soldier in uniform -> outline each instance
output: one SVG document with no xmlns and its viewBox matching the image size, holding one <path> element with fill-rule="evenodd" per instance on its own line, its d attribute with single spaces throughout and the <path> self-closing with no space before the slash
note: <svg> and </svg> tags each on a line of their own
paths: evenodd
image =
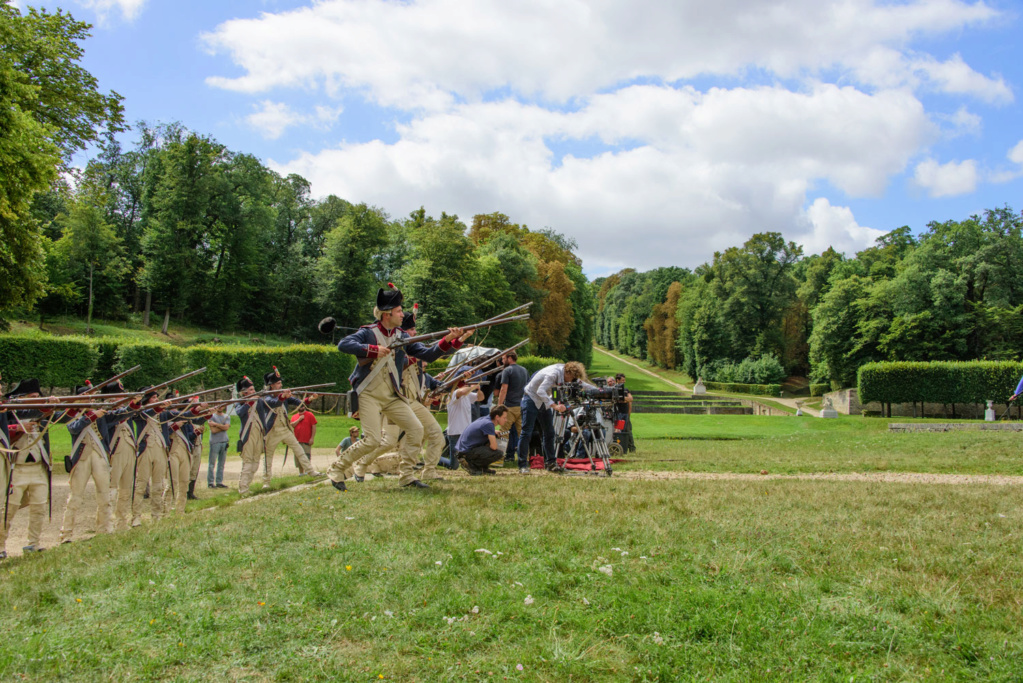
<svg viewBox="0 0 1023 683">
<path fill-rule="evenodd" d="M 349 448 L 332 464 L 328 474 L 334 487 L 340 491 L 345 491 L 345 471 L 362 457 L 374 451 L 382 442 L 382 421 L 384 417 L 406 433 L 399 449 L 399 484 L 406 487 L 430 488 L 415 476 L 414 470 L 423 438 L 424 429 L 411 406 L 403 388 L 402 373 L 405 367 L 407 354 L 428 363 L 460 347 L 459 337 L 465 332 L 460 328 L 453 328 L 436 344 L 429 346 L 416 342 L 392 350 L 390 343 L 410 336 L 400 328 L 404 318 L 401 292 L 389 283 L 390 290 L 379 289 L 374 314 L 378 322 L 365 326 L 338 342 L 339 351 L 355 355 L 359 361 L 349 379 L 358 396 L 363 438 Z"/>
<path fill-rule="evenodd" d="M 99 410 L 87 410 L 81 413 L 77 409 L 66 412 L 71 421 L 66 425 L 72 437 L 72 454 L 64 462 L 70 474 L 69 483 L 70 488 L 60 532 L 60 543 L 72 542 L 76 515 L 83 501 L 87 483 L 91 479 L 95 484 L 97 509 L 96 534 L 112 532 L 109 489 L 111 477 L 110 456 L 109 449 L 116 426 L 130 416 L 129 409 L 123 408 L 115 411 Z M 92 389 L 91 384 L 87 380 L 85 386 L 77 387 L 75 393 L 80 394 Z"/>
<path fill-rule="evenodd" d="M 253 400 L 236 404 L 234 413 L 240 417 L 241 425 L 237 449 L 242 461 L 242 466 L 239 482 L 239 492 L 243 497 L 251 494 L 251 484 L 258 469 L 259 459 L 263 454 L 263 446 L 264 436 L 263 427 L 257 413 L 255 391 L 253 383 L 247 376 L 243 376 L 235 385 L 239 396 L 252 396 Z"/>
<path fill-rule="evenodd" d="M 159 401 L 159 394 L 148 387 L 143 389 L 143 411 L 135 416 L 135 430 L 140 436 L 136 464 L 137 472 L 133 491 L 149 486 L 150 493 L 149 497 L 153 522 L 159 520 L 165 511 L 165 497 L 166 477 L 169 472 L 169 458 L 168 453 L 171 435 L 170 423 L 177 417 L 177 413 L 169 409 Z M 135 495 L 133 492 L 132 505 L 133 516 L 132 527 L 141 525 L 141 509 L 135 506 Z"/>
<path fill-rule="evenodd" d="M 198 499 L 194 492 L 195 487 L 202 459 L 203 451 L 203 434 L 205 430 L 204 424 L 198 423 L 193 424 L 194 438 L 191 453 L 191 462 L 189 476 L 189 483 L 187 493 L 187 500 L 193 500 Z M 206 419 L 209 419 L 207 414 Z"/>
<path fill-rule="evenodd" d="M 184 514 L 189 490 L 189 479 L 192 468 L 192 457 L 196 436 L 195 426 L 204 424 L 206 418 L 202 414 L 208 406 L 204 403 L 200 403 L 198 397 L 193 397 L 187 405 L 183 405 L 170 425 L 171 434 L 170 439 L 169 458 L 172 490 L 174 494 L 174 511 L 176 515 Z"/>
<path fill-rule="evenodd" d="M 129 527 L 140 432 L 144 425 L 134 414 L 118 423 L 113 429 L 110 447 L 110 488 L 115 491 L 113 505 L 113 525 L 116 530 L 123 530 Z M 101 388 L 101 394 L 126 393 L 123 384 L 119 381 Z"/>
<path fill-rule="evenodd" d="M 265 390 L 281 393 L 261 396 L 257 401 L 256 409 L 263 427 L 265 455 L 264 460 L 264 486 L 269 485 L 272 475 L 274 453 L 279 445 L 284 444 L 292 449 L 298 461 L 301 474 L 307 476 L 321 476 L 322 473 L 315 470 L 300 443 L 295 436 L 288 413 L 288 406 L 297 406 L 303 403 L 307 405 L 316 398 L 316 394 L 308 395 L 302 400 L 293 397 L 288 389 L 281 391 L 283 382 L 279 370 L 275 368 L 264 376 Z"/>
<path fill-rule="evenodd" d="M 437 472 L 437 466 L 445 446 L 444 432 L 430 410 L 423 403 L 427 393 L 441 384 L 425 371 L 426 362 L 406 354 L 405 368 L 402 373 L 402 390 L 424 431 L 425 444 L 424 453 L 424 466 L 420 474 L 420 481 L 444 481 Z M 360 459 L 353 467 L 355 481 L 363 481 L 368 467 L 378 457 L 397 448 L 402 433 L 398 427 L 385 420 L 384 434 L 381 444 L 376 450 Z M 416 336 L 416 317 L 419 304 L 415 304 L 412 311 L 404 314 L 401 329 L 410 336 Z M 460 347 L 474 332 L 470 331 L 458 338 L 457 342 Z"/>
<path fill-rule="evenodd" d="M 4 524 L 0 528 L 0 559 L 7 558 L 6 542 L 10 528 L 19 509 L 27 505 L 29 509 L 28 544 L 22 548 L 25 553 L 43 550 L 40 542 L 43 525 L 47 516 L 46 507 L 50 499 L 51 477 L 51 466 L 48 434 L 45 430 L 52 411 L 23 410 L 10 413 L 0 413 L 0 444 L 5 450 L 0 457 L 9 466 L 5 478 Z M 5 398 L 20 397 L 29 398 L 40 396 L 38 379 L 26 379 L 19 383 Z"/>
</svg>

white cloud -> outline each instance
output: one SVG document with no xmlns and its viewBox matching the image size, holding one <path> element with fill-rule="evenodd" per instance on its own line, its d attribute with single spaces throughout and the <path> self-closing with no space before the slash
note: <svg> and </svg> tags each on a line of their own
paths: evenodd
<svg viewBox="0 0 1023 683">
<path fill-rule="evenodd" d="M 112 11 L 118 10 L 126 21 L 132 21 L 138 16 L 147 0 L 76 0 L 79 4 L 96 12 L 99 18 L 100 22 L 105 22 Z"/>
<path fill-rule="evenodd" d="M 280 87 L 312 88 L 322 85 L 329 94 L 355 88 L 382 105 L 408 109 L 449 107 L 459 96 L 472 100 L 505 86 L 518 95 L 564 101 L 643 76 L 671 82 L 701 75 L 743 75 L 751 66 L 784 77 L 796 77 L 836 68 L 863 76 L 865 83 L 882 87 L 905 83 L 918 71 L 940 87 L 993 99 L 1006 98 L 1006 84 L 974 73 L 958 56 L 942 64 L 931 58 L 904 55 L 905 46 L 920 35 L 936 35 L 994 19 L 999 13 L 982 2 L 958 0 L 913 0 L 895 5 L 874 0 L 731 0 L 719 2 L 646 0 L 551 3 L 541 0 L 478 0 L 469 4 L 458 0 L 422 0 L 397 3 L 360 0 L 322 0 L 306 8 L 225 22 L 202 38 L 211 52 L 228 54 L 245 73 L 238 77 L 211 76 L 210 85 L 253 94 Z M 871 59 L 893 66 L 897 83 L 886 83 L 880 72 L 862 65 Z"/>
<path fill-rule="evenodd" d="M 1008 159 L 1016 164 L 1023 165 L 1023 140 L 1022 140 L 1014 146 L 1009 152 L 1007 156 Z"/>
<path fill-rule="evenodd" d="M 968 160 L 960 162 L 952 161 L 944 164 L 940 164 L 931 158 L 918 164 L 915 169 L 914 176 L 914 182 L 919 186 L 927 190 L 931 197 L 939 197 L 954 196 L 971 193 L 976 189 L 979 175 L 976 161 Z"/>
<path fill-rule="evenodd" d="M 994 183 L 1002 183 L 1009 182 L 1018 178 L 1023 177 L 1023 139 L 1007 152 L 1007 159 L 1011 162 L 1016 165 L 1016 168 L 1005 170 L 1005 169 L 993 172 L 990 177 L 990 181 Z"/>
<path fill-rule="evenodd" d="M 797 235 L 796 239 L 804 245 L 804 253 L 819 254 L 831 247 L 839 252 L 851 255 L 874 243 L 886 231 L 860 226 L 856 221 L 849 207 L 832 206 L 827 198 L 817 198 L 806 212 L 806 218 L 812 230 L 801 238 Z"/>
<path fill-rule="evenodd" d="M 257 105 L 257 110 L 245 118 L 246 122 L 260 133 L 264 138 L 274 140 L 280 138 L 288 128 L 299 125 L 306 125 L 322 129 L 328 129 L 336 122 L 343 110 L 341 107 L 316 106 L 313 114 L 308 115 L 295 112 L 290 106 L 285 103 L 263 100 Z"/>
<path fill-rule="evenodd" d="M 319 193 L 331 192 L 381 206 L 399 216 L 423 204 L 464 216 L 499 210 L 535 227 L 551 225 L 577 239 L 588 266 L 699 265 L 715 250 L 740 243 L 754 232 L 777 230 L 795 237 L 811 231 L 803 208 L 812 183 L 823 179 L 855 196 L 881 193 L 887 177 L 904 169 L 914 152 L 934 134 L 918 101 L 903 90 L 870 95 L 851 89 L 822 84 L 809 93 L 794 93 L 781 88 L 713 90 L 707 93 L 661 86 L 635 86 L 589 98 L 574 112 L 556 112 L 512 100 L 458 105 L 447 112 L 425 115 L 397 128 L 398 142 L 349 143 L 277 165 L 280 171 L 302 173 Z M 549 146 L 549 140 L 600 140 L 609 148 L 588 158 L 565 155 L 560 164 Z M 850 229 L 843 233 L 842 248 L 863 247 L 873 241 L 872 233 Z"/>
</svg>

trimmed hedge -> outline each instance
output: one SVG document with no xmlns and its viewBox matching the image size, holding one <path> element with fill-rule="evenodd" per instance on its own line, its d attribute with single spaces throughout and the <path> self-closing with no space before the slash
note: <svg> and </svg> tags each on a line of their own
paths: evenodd
<svg viewBox="0 0 1023 683">
<path fill-rule="evenodd" d="M 714 382 L 703 382 L 708 390 L 755 395 L 781 397 L 782 388 L 782 384 L 746 384 Z"/>
<path fill-rule="evenodd" d="M 139 364 L 141 369 L 121 380 L 127 389 L 134 390 L 147 386 L 158 384 L 180 375 L 194 368 L 186 368 L 184 349 L 167 344 L 156 342 L 127 342 L 118 347 L 113 368 L 115 375 Z M 200 376 L 190 383 L 183 383 L 174 387 L 182 390 L 197 387 L 204 378 Z"/>
<path fill-rule="evenodd" d="M 907 403 L 918 402 L 947 404 L 964 403 L 983 403 L 989 399 L 1002 404 L 1015 388 L 1023 371 L 1023 363 L 1008 361 L 969 361 L 965 362 L 937 361 L 933 362 L 885 362 L 865 364 L 858 369 L 858 391 L 860 403 Z"/>
<path fill-rule="evenodd" d="M 186 364 L 190 370 L 206 366 L 208 371 L 201 376 L 205 386 L 219 386 L 235 382 L 243 375 L 247 375 L 258 388 L 262 387 L 263 375 L 276 366 L 281 374 L 285 386 L 304 386 L 334 382 L 336 387 L 323 390 L 331 392 L 345 392 L 351 388 L 348 378 L 356 364 L 354 356 L 341 353 L 333 346 L 305 344 L 275 347 L 251 346 L 195 346 L 185 349 Z"/>
<path fill-rule="evenodd" d="M 9 387 L 19 380 L 31 377 L 39 378 L 42 388 L 55 387 L 73 387 L 94 374 L 100 354 L 95 344 L 87 338 L 69 336 L 59 337 L 4 335 L 0 337 L 0 369 L 5 387 Z"/>
<path fill-rule="evenodd" d="M 828 383 L 822 383 L 818 384 L 810 384 L 810 397 L 817 397 L 822 396 L 827 393 L 831 391 L 831 385 Z"/>
</svg>

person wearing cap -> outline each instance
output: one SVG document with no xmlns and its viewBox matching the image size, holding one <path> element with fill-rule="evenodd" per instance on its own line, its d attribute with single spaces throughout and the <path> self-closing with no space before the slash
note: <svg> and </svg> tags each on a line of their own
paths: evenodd
<svg viewBox="0 0 1023 683">
<path fill-rule="evenodd" d="M 200 402 L 198 397 L 192 397 L 180 410 L 170 424 L 171 436 L 168 454 L 170 466 L 171 486 L 174 496 L 174 511 L 176 515 L 184 514 L 189 493 L 194 493 L 194 480 L 190 481 L 193 455 L 197 435 L 196 427 L 205 423 L 204 411 L 208 408 L 207 404 Z"/>
<path fill-rule="evenodd" d="M 149 496 L 152 520 L 157 522 L 165 513 L 165 497 L 166 477 L 169 472 L 169 460 L 168 453 L 171 436 L 170 422 L 177 418 L 177 412 L 169 409 L 169 401 L 160 401 L 158 393 L 148 387 L 143 389 L 142 410 L 133 418 L 137 423 L 134 428 L 141 436 L 138 445 L 138 455 L 136 461 L 136 473 L 134 490 L 144 489 L 148 484 L 150 491 Z M 141 525 L 141 506 L 136 507 L 136 497 L 133 492 L 132 505 L 132 527 Z"/>
<path fill-rule="evenodd" d="M 316 398 L 316 394 L 307 395 L 302 401 L 294 397 L 289 390 L 282 390 L 283 380 L 278 370 L 275 366 L 272 371 L 264 376 L 264 390 L 278 393 L 261 395 L 256 404 L 257 413 L 262 424 L 264 435 L 264 486 L 269 485 L 272 475 L 274 454 L 278 446 L 283 444 L 293 450 L 299 464 L 300 474 L 306 476 L 320 476 L 323 474 L 315 470 L 295 434 L 288 413 L 288 406 L 307 405 Z"/>
<path fill-rule="evenodd" d="M 408 355 L 428 363 L 460 348 L 459 338 L 465 332 L 460 328 L 451 328 L 438 343 L 428 346 L 420 342 L 414 342 L 392 349 L 390 344 L 410 337 L 401 328 L 404 318 L 402 293 L 389 283 L 390 289 L 379 289 L 374 313 L 376 321 L 343 338 L 338 344 L 339 351 L 355 355 L 358 361 L 349 379 L 358 396 L 363 438 L 344 452 L 330 467 L 328 474 L 334 487 L 341 492 L 345 490 L 345 470 L 364 456 L 374 451 L 381 444 L 383 416 L 406 433 L 399 447 L 399 484 L 405 487 L 430 488 L 415 476 L 415 468 L 425 432 L 403 388 L 402 376 Z"/>
<path fill-rule="evenodd" d="M 113 433 L 117 425 L 130 416 L 129 408 L 122 408 L 114 411 L 100 410 L 69 410 L 66 415 L 72 420 L 66 425 L 72 438 L 72 455 L 65 458 L 65 466 L 69 473 L 69 492 L 60 532 L 60 543 L 69 543 L 73 540 L 76 517 L 84 498 L 86 486 L 91 478 L 95 486 L 97 511 L 95 533 L 112 533 L 110 494 L 111 469 L 110 462 L 110 448 Z M 75 393 L 80 395 L 92 390 L 91 382 L 86 381 L 85 385 L 76 388 Z"/>
<path fill-rule="evenodd" d="M 9 439 L 0 460 L 10 466 L 5 477 L 4 524 L 0 526 L 0 559 L 6 558 L 6 543 L 11 525 L 18 511 L 26 505 L 29 509 L 29 519 L 27 545 L 22 548 L 25 553 L 43 550 L 40 543 L 42 530 L 47 516 L 46 508 L 50 500 L 51 468 L 49 436 L 45 430 L 52 411 L 20 410 L 2 413 L 7 419 L 0 422 L 4 432 L 2 436 Z M 27 379 L 17 384 L 4 398 L 34 398 L 40 395 L 38 379 Z"/>
<path fill-rule="evenodd" d="M 236 384 L 236 392 L 241 397 L 252 397 L 252 400 L 235 404 L 234 413 L 239 417 L 241 424 L 238 441 L 236 447 L 242 461 L 242 467 L 239 479 L 239 492 L 243 497 L 251 494 L 251 485 L 258 468 L 259 460 L 264 451 L 263 446 L 264 436 L 263 427 L 256 410 L 256 401 L 254 384 L 247 376 L 243 376 Z"/>
<path fill-rule="evenodd" d="M 133 488 L 136 473 L 138 442 L 145 423 L 137 420 L 134 414 L 126 419 L 118 421 L 112 431 L 110 449 L 110 488 L 116 492 L 114 496 L 112 525 L 115 530 L 123 530 L 128 528 L 130 523 Z M 101 394 L 126 393 L 122 383 L 119 381 L 101 388 Z"/>
<path fill-rule="evenodd" d="M 420 481 L 438 481 L 442 479 L 437 472 L 437 467 L 445 447 L 444 432 L 432 413 L 423 403 L 427 393 L 441 384 L 424 370 L 426 365 L 423 361 L 407 355 L 405 366 L 402 376 L 402 389 L 409 400 L 409 404 L 424 430 L 423 467 L 419 476 Z M 397 449 L 403 437 L 400 428 L 385 419 L 381 444 L 376 449 L 359 460 L 353 467 L 355 480 L 360 482 L 364 479 L 367 469 L 379 456 Z M 412 311 L 404 314 L 401 329 L 412 337 L 416 336 L 416 318 L 419 306 L 415 304 Z M 474 332 L 469 331 L 457 339 L 460 346 Z"/>
<path fill-rule="evenodd" d="M 478 384 L 468 384 L 475 372 L 473 368 L 467 367 L 460 371 L 460 379 L 452 389 L 447 402 L 447 438 L 450 454 L 450 461 L 454 469 L 454 462 L 461 462 L 457 450 L 456 445 L 461 435 L 472 423 L 472 406 L 483 399 L 483 393 Z"/>
</svg>

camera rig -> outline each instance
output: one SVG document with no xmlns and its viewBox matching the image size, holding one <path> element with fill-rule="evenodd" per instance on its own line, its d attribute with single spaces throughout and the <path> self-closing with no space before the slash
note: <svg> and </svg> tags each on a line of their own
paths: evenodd
<svg viewBox="0 0 1023 683">
<path fill-rule="evenodd" d="M 565 449 L 565 459 L 589 459 L 591 474 L 598 474 L 597 459 L 602 461 L 604 474 L 612 476 L 611 452 L 614 424 L 610 416 L 615 403 L 624 400 L 624 389 L 620 387 L 592 387 L 577 381 L 556 385 L 552 391 L 552 398 L 566 406 L 566 411 L 555 416 L 555 452 L 560 453 Z M 566 433 L 571 433 L 568 437 L 566 447 Z"/>
</svg>

